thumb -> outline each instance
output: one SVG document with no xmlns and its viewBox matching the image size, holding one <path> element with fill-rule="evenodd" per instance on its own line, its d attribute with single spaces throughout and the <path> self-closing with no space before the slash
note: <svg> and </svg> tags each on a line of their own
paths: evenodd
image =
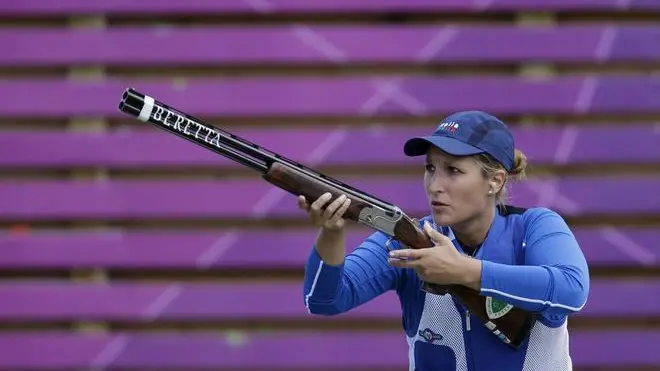
<svg viewBox="0 0 660 371">
<path fill-rule="evenodd" d="M 449 241 L 450 242 L 449 238 L 444 235 L 431 227 L 431 226 L 426 220 L 424 223 L 424 229 L 427 234 L 436 244 L 440 244 L 440 243 Z"/>
</svg>

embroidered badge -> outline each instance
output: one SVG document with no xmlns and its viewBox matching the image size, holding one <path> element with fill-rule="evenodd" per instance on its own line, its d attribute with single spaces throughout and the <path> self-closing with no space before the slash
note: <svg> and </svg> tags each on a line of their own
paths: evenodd
<svg viewBox="0 0 660 371">
<path fill-rule="evenodd" d="M 418 335 L 423 338 L 428 342 L 430 343 L 434 343 L 435 341 L 439 341 L 443 339 L 443 336 L 439 334 L 434 333 L 430 328 L 427 328 L 423 330 L 419 330 Z"/>
<path fill-rule="evenodd" d="M 459 129 L 459 124 L 455 122 L 451 121 L 453 122 L 444 122 L 439 125 L 437 129 L 438 130 L 440 130 L 454 134 L 456 134 L 458 129 Z"/>
<path fill-rule="evenodd" d="M 505 315 L 512 309 L 513 309 L 513 305 L 509 304 L 497 299 L 490 297 L 486 297 L 486 308 L 487 314 L 490 319 L 494 319 L 499 318 Z"/>
</svg>

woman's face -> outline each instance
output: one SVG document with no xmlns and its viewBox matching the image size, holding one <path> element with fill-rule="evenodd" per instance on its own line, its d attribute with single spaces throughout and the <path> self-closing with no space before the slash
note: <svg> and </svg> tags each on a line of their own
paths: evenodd
<svg viewBox="0 0 660 371">
<path fill-rule="evenodd" d="M 440 150 L 436 147 L 430 146 L 426 158 L 424 178 L 424 183 L 432 213 L 435 221 L 438 225 L 456 225 L 475 218 L 489 208 L 492 202 L 488 196 L 489 180 L 483 175 L 482 168 L 471 157 L 458 157 L 452 156 Z"/>
</svg>

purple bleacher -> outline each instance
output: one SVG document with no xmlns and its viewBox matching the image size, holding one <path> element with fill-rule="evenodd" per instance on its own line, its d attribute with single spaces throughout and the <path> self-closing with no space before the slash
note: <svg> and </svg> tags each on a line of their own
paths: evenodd
<svg viewBox="0 0 660 371">
<path fill-rule="evenodd" d="M 157 316 L 162 319 L 180 319 L 211 318 L 230 321 L 235 320 L 264 319 L 282 320 L 317 321 L 323 319 L 309 316 L 302 300 L 301 287 L 299 283 L 254 283 L 234 282 L 222 284 L 184 284 L 171 287 L 161 284 L 118 284 L 108 287 L 79 284 L 55 283 L 51 282 L 41 283 L 0 283 L 0 299 L 8 304 L 0 308 L 0 321 L 13 320 L 81 320 L 85 319 L 112 320 L 146 320 Z M 395 298 L 387 294 L 349 313 L 349 318 L 396 319 L 398 305 Z M 165 307 L 156 307 L 165 296 L 171 299 Z M 264 306 L 263 303 L 278 303 L 272 306 Z"/>
<path fill-rule="evenodd" d="M 9 168 L 89 166 L 118 168 L 196 166 L 215 166 L 239 167 L 242 166 L 221 156 L 168 133 L 154 130 L 119 131 L 106 133 L 48 131 L 35 132 L 23 131 L 4 131 L 0 137 L 0 166 Z M 544 163 L 655 163 L 660 161 L 660 128 L 651 124 L 645 125 L 623 124 L 619 126 L 513 127 L 517 147 L 522 150 L 533 164 Z M 374 128 L 353 128 L 343 136 L 344 140 L 338 144 L 322 163 L 326 165 L 373 165 L 384 164 L 422 166 L 421 159 L 404 156 L 402 150 L 404 142 L 409 138 L 418 135 L 427 135 L 433 130 L 434 126 L 407 128 L 381 126 Z M 333 133 L 336 129 L 274 128 L 230 129 L 232 133 L 302 163 L 315 148 Z M 567 159 L 557 159 L 556 152 L 567 135 L 574 139 L 573 149 Z M 613 151 L 610 146 L 614 142 L 618 143 L 617 151 Z M 294 141 L 297 146 L 289 146 Z"/>
<path fill-rule="evenodd" d="M 494 0 L 490 1 L 478 0 L 380 0 L 376 2 L 365 0 L 335 0 L 331 2 L 299 0 L 268 0 L 256 2 L 241 0 L 225 0 L 221 1 L 205 0 L 174 0 L 166 3 L 156 0 L 145 0 L 138 2 L 127 0 L 115 0 L 111 2 L 94 2 L 83 0 L 62 0 L 55 3 L 45 0 L 24 0 L 20 1 L 8 1 L 0 3 L 0 15 L 73 14 L 103 13 L 118 14 L 174 14 L 178 15 L 203 13 L 210 14 L 226 14 L 252 12 L 269 14 L 283 12 L 289 13 L 322 12 L 375 12 L 408 11 L 413 12 L 446 11 L 479 12 L 485 10 L 599 10 L 611 11 L 632 10 L 660 10 L 660 3 L 654 0 L 592 0 L 586 1 L 564 0 Z"/>
<path fill-rule="evenodd" d="M 324 317 L 309 317 L 303 301 L 301 283 L 246 282 L 157 284 L 137 283 L 115 283 L 110 286 L 93 284 L 27 281 L 22 283 L 8 282 L 0 283 L 0 321 L 17 320 L 33 321 L 54 320 L 74 321 L 95 320 L 122 320 L 141 321 L 155 318 L 176 320 L 214 319 L 227 321 L 265 319 L 276 320 L 319 321 Z M 624 280 L 592 278 L 587 306 L 576 316 L 585 317 L 616 317 L 657 316 L 660 312 L 660 296 L 649 294 L 660 292 L 660 280 L 646 279 Z M 400 316 L 400 304 L 394 292 L 388 293 L 346 313 L 343 318 L 371 320 L 382 319 L 397 320 Z M 271 307 L 262 303 L 278 303 Z M 612 300 L 612 293 L 616 293 L 616 300 Z"/>
<path fill-rule="evenodd" d="M 0 333 L 0 369 L 37 368 L 41 370 L 79 369 L 106 366 L 119 369 L 146 367 L 162 369 L 191 369 L 212 368 L 216 370 L 232 369 L 287 370 L 317 369 L 321 363 L 324 370 L 402 370 L 407 368 L 407 343 L 403 333 L 394 331 L 382 331 L 378 333 L 335 332 L 321 334 L 308 332 L 258 333 L 244 333 L 231 337 L 226 334 L 210 333 L 177 334 L 173 333 L 143 334 L 77 334 L 57 332 L 43 333 Z M 572 330 L 570 340 L 571 354 L 574 367 L 593 367 L 652 366 L 660 364 L 660 353 L 656 350 L 660 340 L 660 330 L 624 330 L 612 331 Z"/>
<path fill-rule="evenodd" d="M 192 78 L 183 83 L 178 83 L 166 78 L 152 79 L 113 78 L 106 81 L 74 81 L 56 78 L 26 79 L 5 79 L 0 82 L 0 116 L 53 117 L 67 117 L 80 115 L 128 117 L 116 109 L 122 93 L 127 87 L 132 87 L 180 110 L 196 116 L 221 115 L 239 116 L 308 115 L 348 115 L 371 116 L 375 114 L 395 115 L 436 114 L 478 108 L 498 114 L 513 113 L 591 113 L 660 112 L 660 78 L 611 76 L 601 77 L 570 76 L 545 79 L 527 79 L 511 77 L 439 77 L 403 76 L 399 90 L 408 96 L 403 105 L 395 99 L 386 100 L 381 106 L 374 96 L 381 94 L 379 88 L 392 89 L 388 83 L 396 77 L 379 79 L 364 77 L 302 77 Z"/>
<path fill-rule="evenodd" d="M 646 26 L 564 26 L 544 28 L 525 28 L 489 25 L 456 27 L 418 26 L 397 27 L 389 26 L 315 26 L 303 31 L 321 38 L 342 52 L 346 57 L 341 63 L 374 62 L 418 63 L 423 62 L 523 62 L 541 60 L 545 62 L 586 61 L 652 60 L 660 57 L 660 29 Z M 0 66 L 92 64 L 115 65 L 166 65 L 238 63 L 336 63 L 318 50 L 301 41 L 301 29 L 287 26 L 274 27 L 228 28 L 223 27 L 171 28 L 52 29 L 0 28 L 0 45 L 8 45 L 0 58 Z M 427 45 L 438 38 L 448 39 L 442 46 L 427 56 Z M 604 38 L 612 41 L 606 50 L 601 47 Z M 373 42 L 387 38 L 388 43 Z M 202 49 L 198 45 L 214 45 Z M 483 45 L 497 45 L 490 48 Z"/>
<path fill-rule="evenodd" d="M 0 220 L 65 220 L 71 218 L 102 218 L 106 219 L 147 218 L 163 219 L 196 217 L 203 218 L 258 218 L 265 213 L 270 217 L 301 217 L 301 211 L 297 208 L 295 197 L 258 178 L 251 179 L 203 180 L 177 180 L 165 181 L 153 180 L 79 181 L 73 180 L 51 181 L 0 181 Z M 521 206 L 550 206 L 548 196 L 556 189 L 559 196 L 556 210 L 566 215 L 622 213 L 658 213 L 660 207 L 660 175 L 640 175 L 633 177 L 596 177 L 528 180 L 523 184 L 518 184 L 511 193 L 511 203 Z M 369 179 L 352 177 L 341 179 L 353 186 L 397 205 L 415 217 L 428 213 L 428 205 L 420 177 L 374 178 Z M 625 195 L 626 202 L 615 202 Z"/>
<path fill-rule="evenodd" d="M 62 268 L 75 267 L 89 267 L 157 268 L 192 267 L 238 268 L 251 267 L 255 269 L 270 268 L 301 268 L 308 256 L 317 231 L 309 228 L 298 230 L 260 230 L 160 232 L 147 231 L 139 232 L 60 232 L 34 232 L 30 234 L 0 234 L 0 268 L 19 268 L 24 269 L 50 267 Z M 574 232 L 587 259 L 592 266 L 636 266 L 657 264 L 660 260 L 660 229 L 628 228 L 576 228 Z M 346 244 L 351 250 L 374 231 L 364 228 L 349 231 Z"/>
</svg>

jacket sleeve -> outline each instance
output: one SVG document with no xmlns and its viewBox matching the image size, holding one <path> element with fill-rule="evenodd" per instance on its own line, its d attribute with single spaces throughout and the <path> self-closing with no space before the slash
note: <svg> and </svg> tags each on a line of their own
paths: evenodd
<svg viewBox="0 0 660 371">
<path fill-rule="evenodd" d="M 508 265 L 484 261 L 482 263 L 481 293 L 507 302 L 522 309 L 541 313 L 550 320 L 559 320 L 569 314 L 580 311 L 586 303 L 589 291 L 590 281 L 586 259 L 575 237 L 561 216 L 547 208 L 537 208 L 527 211 L 525 226 L 525 238 L 523 243 L 524 265 Z"/>
<path fill-rule="evenodd" d="M 315 248 L 313 248 L 306 263 L 303 288 L 304 301 L 309 313 L 323 315 L 333 315 L 343 313 L 364 303 L 389 290 L 396 289 L 400 271 L 387 263 L 388 256 L 385 244 L 389 237 L 380 232 L 376 232 L 363 241 L 355 250 L 346 256 L 344 262 L 339 265 L 328 265 L 322 261 Z"/>
</svg>

